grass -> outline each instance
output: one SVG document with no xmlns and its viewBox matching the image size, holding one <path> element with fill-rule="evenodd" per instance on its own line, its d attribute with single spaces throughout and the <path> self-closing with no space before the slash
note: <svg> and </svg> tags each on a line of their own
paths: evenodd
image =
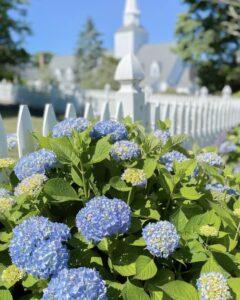
<svg viewBox="0 0 240 300">
<path fill-rule="evenodd" d="M 16 106 L 12 106 L 8 107 L 0 106 L 0 113 L 3 119 L 5 129 L 7 133 L 16 133 L 17 124 L 18 116 L 18 107 Z M 43 112 L 39 111 L 31 111 L 32 120 L 33 128 L 35 132 L 41 132 L 42 130 L 42 123 L 43 119 L 42 118 Z"/>
</svg>

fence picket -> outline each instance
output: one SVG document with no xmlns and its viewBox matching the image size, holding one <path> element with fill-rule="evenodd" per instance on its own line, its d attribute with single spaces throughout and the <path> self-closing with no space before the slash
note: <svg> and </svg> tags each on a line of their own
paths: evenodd
<svg viewBox="0 0 240 300">
<path fill-rule="evenodd" d="M 4 158 L 8 157 L 8 150 L 7 141 L 7 137 L 5 129 L 1 115 L 0 116 L 0 158 Z"/>
<path fill-rule="evenodd" d="M 84 118 L 90 119 L 88 118 L 94 118 L 93 108 L 92 107 L 91 103 L 86 103 L 85 108 L 84 114 Z"/>
<path fill-rule="evenodd" d="M 45 106 L 43 118 L 43 125 L 42 132 L 43 136 L 47 136 L 51 133 L 53 128 L 58 122 L 56 118 L 55 112 L 53 108 L 52 104 L 46 104 Z"/>
<path fill-rule="evenodd" d="M 34 139 L 32 135 L 33 131 L 31 116 L 27 105 L 21 105 L 19 111 L 17 127 L 18 146 L 18 150 L 19 156 L 20 158 L 25 155 L 33 151 L 34 151 Z"/>
<path fill-rule="evenodd" d="M 109 104 L 106 100 L 103 105 L 100 117 L 100 120 L 103 121 L 110 120 L 110 115 Z"/>
<path fill-rule="evenodd" d="M 77 116 L 76 110 L 74 104 L 72 103 L 67 103 L 65 115 L 65 119 L 70 118 L 76 118 Z"/>
</svg>

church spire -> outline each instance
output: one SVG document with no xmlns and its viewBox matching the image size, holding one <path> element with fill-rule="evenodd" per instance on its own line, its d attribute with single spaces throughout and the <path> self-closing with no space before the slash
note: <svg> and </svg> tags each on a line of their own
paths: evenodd
<svg viewBox="0 0 240 300">
<path fill-rule="evenodd" d="M 124 26 L 128 26 L 133 25 L 139 26 L 140 24 L 140 11 L 138 7 L 137 0 L 126 0 L 125 10 L 124 15 Z"/>
</svg>

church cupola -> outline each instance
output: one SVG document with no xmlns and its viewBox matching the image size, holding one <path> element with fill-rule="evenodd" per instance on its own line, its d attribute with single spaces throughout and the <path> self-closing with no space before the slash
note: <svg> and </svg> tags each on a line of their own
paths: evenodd
<svg viewBox="0 0 240 300">
<path fill-rule="evenodd" d="M 129 26 L 131 25 L 140 26 L 140 10 L 138 9 L 137 0 L 127 0 L 126 2 L 124 16 L 124 26 Z"/>
<path fill-rule="evenodd" d="M 123 27 L 118 30 L 115 35 L 114 48 L 114 54 L 116 58 L 121 58 L 127 54 L 136 54 L 140 50 L 143 45 L 147 44 L 148 40 L 148 34 L 146 30 L 141 26 L 140 19 L 140 9 L 139 11 L 137 0 L 126 0 L 124 15 L 123 22 Z"/>
</svg>

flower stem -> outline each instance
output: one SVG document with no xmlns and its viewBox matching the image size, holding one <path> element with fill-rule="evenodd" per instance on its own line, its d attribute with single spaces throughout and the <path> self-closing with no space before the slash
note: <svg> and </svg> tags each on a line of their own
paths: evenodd
<svg viewBox="0 0 240 300">
<path fill-rule="evenodd" d="M 236 234 L 234 238 L 234 240 L 235 242 L 238 238 L 240 231 L 240 221 L 237 228 Z"/>
<path fill-rule="evenodd" d="M 132 196 L 133 188 L 130 189 L 132 190 L 130 190 L 128 195 L 127 204 L 130 205 Z"/>
</svg>

